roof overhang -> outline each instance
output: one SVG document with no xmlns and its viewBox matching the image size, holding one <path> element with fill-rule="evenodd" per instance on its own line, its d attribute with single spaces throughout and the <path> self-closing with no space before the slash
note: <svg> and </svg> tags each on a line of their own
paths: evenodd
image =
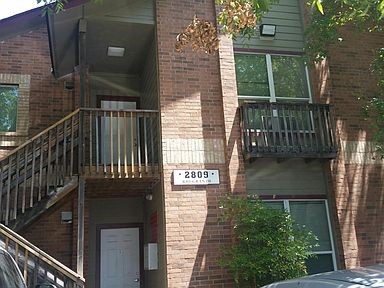
<svg viewBox="0 0 384 288">
<path fill-rule="evenodd" d="M 80 19 L 85 19 L 87 23 L 86 38 L 86 63 L 90 72 L 100 72 L 126 74 L 134 74 L 139 73 L 142 68 L 142 63 L 145 58 L 147 48 L 153 39 L 154 31 L 154 11 L 153 0 L 104 0 L 102 4 L 84 1 L 76 6 L 74 5 L 57 14 L 51 14 L 47 17 L 48 21 L 48 31 L 54 77 L 59 78 L 73 72 L 75 67 L 79 64 L 78 49 L 79 51 L 78 38 L 79 31 L 78 24 Z M 108 46 L 125 47 L 125 53 L 124 57 L 107 57 Z"/>
<path fill-rule="evenodd" d="M 45 22 L 45 18 L 42 13 L 42 8 L 40 7 L 0 20 L 0 40 L 4 40 L 20 34 L 26 32 L 39 28 L 44 26 Z"/>
</svg>

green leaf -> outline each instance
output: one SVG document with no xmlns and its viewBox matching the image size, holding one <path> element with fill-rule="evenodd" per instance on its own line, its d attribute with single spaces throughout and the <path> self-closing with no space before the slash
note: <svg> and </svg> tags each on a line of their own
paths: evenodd
<svg viewBox="0 0 384 288">
<path fill-rule="evenodd" d="M 317 5 L 316 6 L 317 8 L 320 13 L 324 15 L 324 12 L 322 2 L 321 0 L 313 0 L 312 5 L 313 6 Z"/>
<path fill-rule="evenodd" d="M 229 196 L 221 200 L 220 205 L 222 212 L 222 220 L 227 222 L 233 224 L 236 240 L 229 245 L 222 248 L 222 256 L 219 262 L 221 266 L 226 268 L 231 272 L 238 287 L 245 288 L 252 288 L 259 287 L 277 281 L 302 276 L 306 274 L 305 260 L 313 254 L 310 252 L 316 245 L 316 240 L 314 235 L 295 224 L 291 217 L 286 211 L 273 209 L 267 206 L 259 200 L 250 200 L 243 198 Z"/>
</svg>

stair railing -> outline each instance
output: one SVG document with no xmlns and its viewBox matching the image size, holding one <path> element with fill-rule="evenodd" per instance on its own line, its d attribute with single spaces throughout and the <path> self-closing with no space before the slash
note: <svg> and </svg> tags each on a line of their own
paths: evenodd
<svg viewBox="0 0 384 288">
<path fill-rule="evenodd" d="M 35 287 L 39 284 L 53 284 L 59 288 L 80 288 L 84 287 L 85 279 L 63 264 L 35 246 L 22 237 L 5 226 L 0 223 L 0 246 L 10 253 L 10 254 L 18 265 L 22 273 L 28 287 Z"/>
<path fill-rule="evenodd" d="M 82 108 L 76 110 L 14 150 L 4 159 L 0 161 L 0 222 L 7 225 L 30 208 L 53 195 L 59 188 L 64 186 L 71 181 L 73 175 L 84 175 L 88 177 L 119 178 L 134 178 L 159 177 L 158 111 L 152 110 L 121 110 L 90 108 Z"/>
<path fill-rule="evenodd" d="M 77 159 L 76 151 L 77 147 L 79 122 L 79 109 L 73 112 L 14 150 L 4 159 L 0 161 L 0 221 L 8 225 L 9 222 L 16 219 L 19 214 L 23 214 L 28 208 L 32 208 L 33 206 L 58 188 L 64 186 L 71 178 L 77 172 L 74 164 Z"/>
<path fill-rule="evenodd" d="M 148 110 L 121 110 L 86 108 L 76 110 L 14 150 L 0 161 L 0 222 L 8 226 L 17 227 L 18 223 L 27 223 L 23 219 L 30 219 L 30 212 L 34 213 L 57 196 L 68 187 L 72 187 L 70 183 L 74 183 L 73 176 L 82 175 L 89 177 L 116 178 L 130 178 L 159 177 L 158 111 Z M 29 285 L 43 281 L 52 283 L 59 287 L 72 287 L 76 288 L 84 286 L 84 279 L 6 227 L 0 224 L 0 244 L 15 257 Z"/>
</svg>

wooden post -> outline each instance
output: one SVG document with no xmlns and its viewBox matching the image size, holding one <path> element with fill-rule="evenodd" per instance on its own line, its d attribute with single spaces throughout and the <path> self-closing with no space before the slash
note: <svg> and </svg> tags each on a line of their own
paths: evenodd
<svg viewBox="0 0 384 288">
<path fill-rule="evenodd" d="M 86 72 L 86 39 L 87 21 L 83 18 L 79 20 L 78 29 L 79 27 L 79 38 L 78 42 L 79 52 L 79 58 L 80 74 L 79 72 L 80 80 L 80 109 L 85 107 L 86 82 L 85 84 Z M 84 164 L 84 126 L 83 128 L 84 122 L 84 115 L 83 111 L 80 111 L 79 118 L 79 131 L 78 148 L 79 146 L 78 155 L 78 172 L 80 176 L 83 172 Z"/>
<path fill-rule="evenodd" d="M 82 276 L 85 274 L 83 274 L 84 256 L 84 210 L 85 188 L 85 182 L 84 178 L 79 176 L 78 185 L 78 217 L 77 250 L 77 273 Z"/>
<path fill-rule="evenodd" d="M 87 23 L 86 19 L 83 18 L 79 20 L 78 28 L 79 36 L 78 44 L 79 54 L 79 63 L 80 69 L 79 73 L 80 79 L 80 108 L 83 108 L 85 105 L 85 96 L 86 90 L 85 86 L 86 60 L 86 37 Z"/>
<path fill-rule="evenodd" d="M 77 254 L 77 273 L 82 276 L 84 275 L 84 206 L 84 191 L 85 187 L 84 178 L 82 178 L 83 166 L 84 168 L 83 155 L 84 151 L 83 149 L 84 117 L 84 113 L 80 109 L 79 118 L 79 126 L 78 149 L 78 173 L 79 177 L 78 186 L 78 221 Z M 80 82 L 80 108 L 83 108 L 85 104 L 85 95 L 86 91 L 85 87 L 86 59 L 86 29 L 87 23 L 85 19 L 79 19 L 79 40 L 78 44 L 79 48 Z"/>
</svg>

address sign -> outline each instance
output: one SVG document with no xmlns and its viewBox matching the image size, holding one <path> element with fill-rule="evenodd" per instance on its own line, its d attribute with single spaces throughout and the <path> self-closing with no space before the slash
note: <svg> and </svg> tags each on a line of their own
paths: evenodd
<svg viewBox="0 0 384 288">
<path fill-rule="evenodd" d="M 174 185 L 203 185 L 216 184 L 220 184 L 219 175 L 219 170 L 174 170 L 173 174 L 174 180 Z"/>
</svg>

